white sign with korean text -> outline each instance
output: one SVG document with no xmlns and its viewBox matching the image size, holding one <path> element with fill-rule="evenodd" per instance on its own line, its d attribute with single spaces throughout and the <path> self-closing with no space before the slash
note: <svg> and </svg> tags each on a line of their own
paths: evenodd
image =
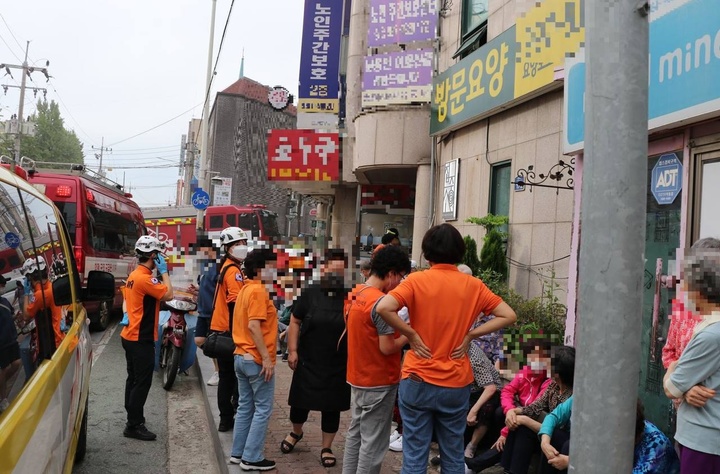
<svg viewBox="0 0 720 474">
<path fill-rule="evenodd" d="M 444 175 L 443 206 L 442 210 L 443 214 L 443 219 L 447 221 L 457 220 L 457 205 L 458 191 L 459 169 L 460 159 L 456 159 L 446 163 L 444 169 Z"/>
</svg>

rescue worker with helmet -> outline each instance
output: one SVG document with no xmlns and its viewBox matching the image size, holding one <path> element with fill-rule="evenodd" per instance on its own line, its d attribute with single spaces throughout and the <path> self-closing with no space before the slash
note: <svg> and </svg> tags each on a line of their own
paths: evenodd
<svg viewBox="0 0 720 474">
<path fill-rule="evenodd" d="M 232 334 L 232 317 L 237 296 L 243 286 L 245 278 L 241 268 L 242 263 L 248 252 L 247 243 L 248 237 L 245 231 L 238 227 L 227 227 L 220 233 L 220 241 L 224 254 L 218 265 L 219 269 L 218 273 L 219 277 L 214 297 L 213 310 L 209 331 Z M 232 431 L 234 424 L 233 418 L 238 402 L 238 384 L 235 372 L 233 355 L 217 358 L 219 377 L 217 396 L 220 420 L 217 430 L 221 432 Z"/>
<path fill-rule="evenodd" d="M 127 423 L 123 433 L 125 437 L 148 441 L 155 440 L 157 436 L 145 427 L 144 407 L 152 382 L 155 360 L 155 342 L 158 337 L 158 322 L 160 302 L 172 300 L 173 290 L 165 260 L 162 254 L 164 247 L 155 237 L 142 236 L 136 242 L 135 249 L 138 260 L 138 266 L 128 277 L 124 293 L 128 324 L 121 332 L 122 345 L 125 351 L 128 375 L 125 390 L 125 407 L 127 414 Z M 157 269 L 157 278 L 152 274 Z"/>
<path fill-rule="evenodd" d="M 50 359 L 65 337 L 61 329 L 62 308 L 55 305 L 51 282 L 49 280 L 48 267 L 43 255 L 26 259 L 23 265 L 21 272 L 25 275 L 24 290 L 25 295 L 23 305 L 26 319 L 34 318 L 37 330 L 38 363 L 44 359 Z M 37 316 L 41 311 L 46 311 L 47 317 Z"/>
</svg>

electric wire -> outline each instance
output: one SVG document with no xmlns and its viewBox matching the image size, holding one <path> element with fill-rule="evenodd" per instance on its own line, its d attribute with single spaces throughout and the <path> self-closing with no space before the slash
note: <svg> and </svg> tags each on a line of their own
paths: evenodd
<svg viewBox="0 0 720 474">
<path fill-rule="evenodd" d="M 24 61 L 14 52 L 14 51 L 2 36 L 0 34 L 0 40 L 5 44 L 12 55 L 21 63 Z"/>
<path fill-rule="evenodd" d="M 184 111 L 177 115 L 161 123 L 143 131 L 131 136 L 113 143 L 107 145 L 105 146 L 111 147 L 118 144 L 128 141 L 137 137 L 145 134 L 171 122 L 194 110 L 199 104 L 197 104 L 189 109 Z"/>
<path fill-rule="evenodd" d="M 23 47 L 15 36 L 12 30 L 2 14 L 0 12 L 0 17 L 5 25 L 21 51 L 23 50 Z"/>
</svg>

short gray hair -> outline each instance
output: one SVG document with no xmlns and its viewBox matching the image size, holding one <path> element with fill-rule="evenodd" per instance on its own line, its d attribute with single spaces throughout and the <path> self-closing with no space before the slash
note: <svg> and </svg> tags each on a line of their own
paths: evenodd
<svg viewBox="0 0 720 474">
<path fill-rule="evenodd" d="M 683 273 L 687 291 L 697 293 L 711 304 L 716 305 L 720 305 L 720 250 L 713 248 L 694 248 L 694 246 L 690 253 L 686 258 L 683 268 Z"/>
<path fill-rule="evenodd" d="M 696 241 L 691 247 L 691 249 L 720 249 L 720 240 L 715 238 L 709 237 L 705 237 L 707 238 L 702 238 Z"/>
</svg>

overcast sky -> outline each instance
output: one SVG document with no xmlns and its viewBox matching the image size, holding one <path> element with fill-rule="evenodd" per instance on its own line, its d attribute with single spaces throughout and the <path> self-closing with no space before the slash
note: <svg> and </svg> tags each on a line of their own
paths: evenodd
<svg viewBox="0 0 720 474">
<path fill-rule="evenodd" d="M 51 84 L 39 73 L 27 84 L 48 88 L 48 99 L 58 101 L 67 127 L 74 130 L 84 145 L 87 165 L 98 166 L 90 145 L 100 147 L 101 136 L 114 151 L 103 159 L 103 167 L 112 167 L 109 177 L 132 186 L 133 197 L 141 206 L 162 205 L 174 200 L 178 168 L 140 168 L 179 163 L 181 134 L 187 133 L 189 119 L 201 117 L 205 88 L 210 19 L 212 0 L 23 0 L 3 3 L 0 13 L 0 63 L 21 64 L 25 42 L 30 39 L 29 62 L 41 66 L 50 61 Z M 245 51 L 245 76 L 268 85 L 283 85 L 297 96 L 303 0 L 272 0 L 258 1 L 236 0 L 232 13 L 213 85 L 213 92 L 224 89 L 238 79 L 243 47 Z M 10 89 L 0 100 L 0 119 L 5 120 L 17 112 L 19 97 L 18 89 Z M 217 0 L 215 57 L 232 0 Z M 31 94 L 26 94 L 25 117 L 32 112 L 36 101 Z M 20 84 L 20 74 L 14 74 L 15 81 L 8 76 L 0 78 L 0 84 Z M 181 114 L 179 118 L 135 138 L 129 138 Z"/>
</svg>

